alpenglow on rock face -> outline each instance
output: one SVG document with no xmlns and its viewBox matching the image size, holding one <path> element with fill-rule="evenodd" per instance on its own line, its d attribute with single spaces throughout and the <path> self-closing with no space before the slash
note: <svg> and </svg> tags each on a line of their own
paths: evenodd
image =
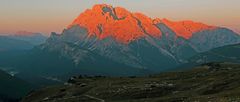
<svg viewBox="0 0 240 102">
<path fill-rule="evenodd" d="M 140 13 L 132 13 L 123 8 L 119 7 L 113 8 L 112 6 L 106 5 L 95 5 L 91 10 L 87 10 L 74 20 L 73 23 L 67 28 L 71 28 L 74 25 L 78 25 L 82 27 L 87 28 L 89 36 L 96 36 L 100 39 L 103 39 L 111 36 L 115 38 L 115 39 L 124 43 L 129 43 L 129 42 L 140 38 L 145 36 L 145 34 L 148 34 L 152 36 L 159 37 L 161 36 L 161 31 L 153 24 L 152 19 Z"/>
<path fill-rule="evenodd" d="M 119 7 L 113 7 L 109 5 L 104 4 L 100 5 L 95 5 L 92 9 L 88 9 L 77 17 L 68 27 L 69 28 L 75 25 L 78 25 L 87 29 L 89 36 L 95 36 L 99 38 L 99 39 L 103 39 L 108 37 L 112 37 L 119 41 L 123 43 L 128 43 L 134 40 L 148 36 L 151 36 L 157 38 L 162 36 L 161 28 L 156 27 L 159 24 L 163 24 L 170 28 L 177 37 L 181 37 L 189 40 L 198 51 L 206 51 L 218 47 L 225 45 L 234 43 L 239 42 L 239 35 L 238 35 L 230 30 L 223 28 L 214 26 L 210 26 L 202 23 L 190 21 L 191 20 L 175 22 L 165 19 L 152 19 L 140 13 L 134 13 L 130 12 L 123 8 Z M 208 39 L 209 36 L 214 36 L 213 39 L 216 36 L 222 36 L 221 38 L 219 37 L 215 40 L 210 40 L 209 39 L 210 43 L 214 42 L 219 39 L 221 44 L 216 44 L 208 46 L 206 43 L 208 42 L 201 39 Z M 206 46 L 202 48 L 201 44 L 205 44 Z M 216 34 L 212 34 L 211 33 L 218 33 Z"/>
<path fill-rule="evenodd" d="M 141 13 L 133 13 L 121 7 L 113 7 L 109 5 L 104 4 L 100 5 L 95 5 L 92 9 L 88 9 L 82 13 L 60 34 L 53 33 L 51 37 L 43 44 L 35 49 L 36 50 L 45 52 L 58 53 L 55 57 L 59 60 L 64 59 L 70 60 L 74 65 L 70 66 L 87 73 L 88 71 L 103 74 L 111 74 L 118 70 L 117 74 L 122 75 L 141 73 L 144 71 L 149 72 L 156 72 L 168 70 L 186 62 L 188 58 L 193 56 L 200 52 L 206 51 L 214 48 L 230 44 L 240 43 L 240 39 L 239 35 L 225 28 L 217 27 L 191 21 L 172 22 L 166 19 L 153 19 Z M 44 67 L 53 67 L 47 65 Z M 38 60 L 38 64 L 42 62 Z"/>
</svg>

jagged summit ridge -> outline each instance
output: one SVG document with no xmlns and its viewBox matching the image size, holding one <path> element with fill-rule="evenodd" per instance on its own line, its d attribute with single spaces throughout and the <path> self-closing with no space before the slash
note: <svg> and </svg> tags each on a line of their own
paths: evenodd
<svg viewBox="0 0 240 102">
<path fill-rule="evenodd" d="M 169 19 L 162 19 L 161 22 L 168 26 L 171 29 L 175 32 L 177 36 L 184 37 L 182 38 L 188 39 L 192 37 L 194 33 L 200 32 L 206 30 L 213 30 L 217 28 L 218 27 L 212 26 L 211 26 L 198 22 L 194 22 L 189 20 L 181 21 L 176 22 L 168 20 Z"/>
<path fill-rule="evenodd" d="M 160 37 L 161 35 L 161 31 L 153 24 L 152 19 L 142 14 L 138 13 L 132 13 L 123 8 L 119 7 L 112 8 L 114 7 L 104 4 L 102 5 L 96 5 L 91 9 L 86 10 L 86 11 L 78 16 L 68 27 L 69 28 L 74 25 L 78 25 L 87 28 L 90 36 L 94 35 L 98 37 L 99 39 L 103 39 L 107 37 L 113 37 L 117 40 L 122 42 L 127 43 L 135 39 L 137 39 L 146 36 L 146 34 L 151 35 L 149 36 Z"/>
<path fill-rule="evenodd" d="M 103 39 L 108 37 L 112 37 L 116 39 L 116 40 L 124 43 L 128 43 L 134 40 L 147 36 L 157 37 L 161 37 L 162 33 L 160 29 L 156 26 L 157 24 L 162 23 L 169 27 L 171 30 L 175 32 L 177 36 L 187 39 L 191 38 L 193 34 L 204 30 L 211 30 L 216 28 L 218 27 L 210 26 L 201 23 L 190 21 L 183 21 L 175 22 L 165 19 L 153 19 L 141 13 L 133 13 L 121 7 L 114 7 L 110 5 L 104 4 L 98 4 L 80 14 L 68 27 L 69 28 L 70 28 L 75 25 L 78 25 L 82 27 L 87 28 L 89 35 L 90 36 L 96 36 L 100 39 Z"/>
</svg>

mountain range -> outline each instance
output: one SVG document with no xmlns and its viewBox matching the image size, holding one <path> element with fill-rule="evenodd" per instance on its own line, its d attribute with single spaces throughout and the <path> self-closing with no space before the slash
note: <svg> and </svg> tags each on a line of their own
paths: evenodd
<svg viewBox="0 0 240 102">
<path fill-rule="evenodd" d="M 12 35 L 9 37 L 16 39 L 25 41 L 29 42 L 34 45 L 39 45 L 43 43 L 44 43 L 47 38 L 47 36 L 43 35 L 45 34 L 31 32 L 25 31 L 17 31 L 19 32 L 15 32 L 17 33 Z"/>
<path fill-rule="evenodd" d="M 34 46 L 39 45 L 43 43 L 44 43 L 47 38 L 47 37 L 42 34 L 38 33 L 34 33 L 25 31 L 20 31 L 15 34 L 5 35 L 1 35 L 0 38 L 0 51 L 6 51 L 23 50 L 28 50 L 33 48 Z"/>
<path fill-rule="evenodd" d="M 159 18 L 153 19 L 141 13 L 133 13 L 121 7 L 114 7 L 104 4 L 94 5 L 91 9 L 88 9 L 82 13 L 71 23 L 67 27 L 61 34 L 52 33 L 50 37 L 43 43 L 34 47 L 21 57 L 18 56 L 19 60 L 8 66 L 13 67 L 20 72 L 31 73 L 43 76 L 71 76 L 75 74 L 100 75 L 112 75 L 116 76 L 129 75 L 145 75 L 151 73 L 156 73 L 173 69 L 180 65 L 188 63 L 191 58 L 212 49 L 228 45 L 240 43 L 240 36 L 231 30 L 222 27 L 212 26 L 197 22 L 187 20 L 185 21 L 171 21 L 167 19 L 161 19 Z"/>
<path fill-rule="evenodd" d="M 141 13 L 133 13 L 121 7 L 114 7 L 104 4 L 96 5 L 92 8 L 87 10 L 82 13 L 60 34 L 53 33 L 45 43 L 37 47 L 35 50 L 46 52 L 58 53 L 57 57 L 61 55 L 61 59 L 68 59 L 76 69 L 80 69 L 96 71 L 98 73 L 112 73 L 112 70 L 104 70 L 107 69 L 112 69 L 113 67 L 121 70 L 123 67 L 129 69 L 130 67 L 135 72 L 139 72 L 139 70 L 147 70 L 150 72 L 156 72 L 165 71 L 187 62 L 188 59 L 199 53 L 204 52 L 219 47 L 232 44 L 236 44 L 240 42 L 240 36 L 236 33 L 226 28 L 211 26 L 202 23 L 190 21 L 181 21 L 177 22 L 164 19 L 153 19 Z M 104 61 L 100 59 L 110 60 L 113 65 L 108 66 L 108 61 Z M 120 74 L 127 73 L 126 71 L 120 73 Z M 97 62 L 101 63 L 103 64 L 97 64 Z"/>
</svg>

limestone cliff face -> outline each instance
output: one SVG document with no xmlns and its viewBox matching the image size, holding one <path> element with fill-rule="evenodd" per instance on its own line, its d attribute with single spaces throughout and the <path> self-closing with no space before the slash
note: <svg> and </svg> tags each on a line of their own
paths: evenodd
<svg viewBox="0 0 240 102">
<path fill-rule="evenodd" d="M 128 43 L 132 41 L 149 35 L 155 37 L 161 37 L 162 33 L 160 29 L 158 28 L 157 28 L 156 24 L 161 23 L 163 23 L 173 30 L 176 34 L 178 36 L 187 39 L 191 38 L 194 33 L 206 30 L 212 30 L 217 28 L 218 27 L 210 26 L 201 23 L 190 21 L 185 21 L 175 22 L 165 19 L 152 19 L 149 17 L 141 13 L 133 13 L 121 7 L 113 7 L 109 5 L 103 4 L 99 5 L 95 5 L 92 9 L 88 9 L 84 12 L 79 15 L 68 27 L 69 28 L 75 25 L 79 25 L 80 26 L 88 29 L 89 36 L 96 36 L 100 39 L 102 39 L 106 38 L 110 36 L 115 38 L 117 40 L 124 43 Z"/>
</svg>

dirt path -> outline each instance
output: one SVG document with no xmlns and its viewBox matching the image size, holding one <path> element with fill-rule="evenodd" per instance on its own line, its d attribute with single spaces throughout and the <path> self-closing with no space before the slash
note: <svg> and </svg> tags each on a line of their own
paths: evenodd
<svg viewBox="0 0 240 102">
<path fill-rule="evenodd" d="M 83 95 L 85 96 L 92 99 L 99 100 L 101 102 L 105 102 L 105 100 L 92 96 L 88 95 Z"/>
</svg>

